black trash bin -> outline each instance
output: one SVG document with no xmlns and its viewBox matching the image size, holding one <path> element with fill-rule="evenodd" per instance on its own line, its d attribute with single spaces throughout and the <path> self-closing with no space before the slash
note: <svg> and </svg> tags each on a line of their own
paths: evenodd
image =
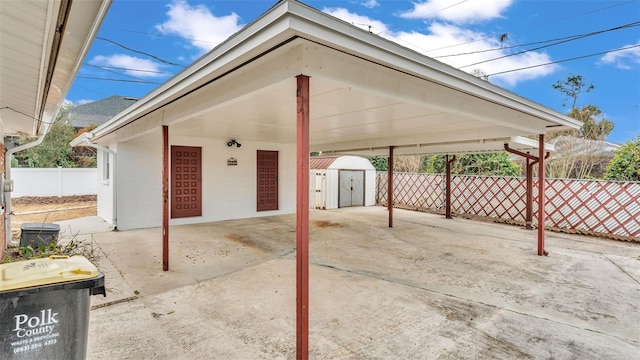
<svg viewBox="0 0 640 360">
<path fill-rule="evenodd" d="M 86 357 L 90 302 L 90 295 L 106 295 L 104 285 L 104 277 L 90 261 L 80 255 L 21 261 L 0 265 L 0 353 L 3 359 L 58 359 L 63 360 L 82 359 Z"/>
<path fill-rule="evenodd" d="M 23 223 L 21 226 L 20 246 L 26 247 L 27 246 L 31 246 L 35 249 L 39 245 L 43 245 L 47 246 L 57 241 L 60 230 L 60 225 L 51 223 Z"/>
</svg>

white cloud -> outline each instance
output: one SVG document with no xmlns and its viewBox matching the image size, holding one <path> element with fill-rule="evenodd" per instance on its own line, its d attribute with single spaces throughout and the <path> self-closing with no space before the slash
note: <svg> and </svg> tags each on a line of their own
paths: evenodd
<svg viewBox="0 0 640 360">
<path fill-rule="evenodd" d="M 243 25 L 239 23 L 240 19 L 236 12 L 225 16 L 215 16 L 205 5 L 190 6 L 186 0 L 177 0 L 168 6 L 169 9 L 167 13 L 169 20 L 155 27 L 164 34 L 175 34 L 190 41 L 193 46 L 199 49 L 203 52 L 207 52 L 217 45 L 242 28 Z"/>
<path fill-rule="evenodd" d="M 379 6 L 379 4 L 377 0 L 365 0 L 360 4 L 367 8 L 374 8 L 378 6 Z"/>
<path fill-rule="evenodd" d="M 601 58 L 599 62 L 606 64 L 614 64 L 618 68 L 626 70 L 629 70 L 640 66 L 640 40 L 635 44 L 622 46 L 621 48 L 636 46 L 632 48 L 624 50 L 612 52 L 608 53 Z"/>
<path fill-rule="evenodd" d="M 115 54 L 110 56 L 106 56 L 100 55 L 93 58 L 90 62 L 90 64 L 98 66 L 106 66 L 124 69 L 124 73 L 133 76 L 151 78 L 164 77 L 168 75 L 165 73 L 160 73 L 160 64 L 150 60 L 123 54 Z"/>
<path fill-rule="evenodd" d="M 498 35 L 490 35 L 474 31 L 449 24 L 437 23 L 432 23 L 425 33 L 418 32 L 394 31 L 382 22 L 341 9 L 323 9 L 324 11 L 347 22 L 352 23 L 366 29 L 371 25 L 371 32 L 406 47 L 454 67 L 470 73 L 476 70 L 489 75 L 499 72 L 527 67 L 540 64 L 551 62 L 551 58 L 545 52 L 529 52 L 472 66 L 465 66 L 510 54 L 512 50 L 502 49 Z M 512 87 L 520 82 L 548 75 L 558 69 L 559 65 L 549 65 L 489 77 L 490 81 L 500 85 Z M 464 53 L 473 53 L 465 55 L 445 57 L 438 57 L 448 55 L 461 54 Z M 488 52 L 480 52 L 488 49 L 496 49 Z"/>
<path fill-rule="evenodd" d="M 404 18 L 419 19 L 441 19 L 449 22 L 458 23 L 472 23 L 501 17 L 501 13 L 510 6 L 513 0 L 486 0 L 459 1 L 453 2 L 450 0 L 428 0 L 423 2 L 413 3 L 413 9 L 409 11 L 401 13 L 400 16 Z"/>
</svg>

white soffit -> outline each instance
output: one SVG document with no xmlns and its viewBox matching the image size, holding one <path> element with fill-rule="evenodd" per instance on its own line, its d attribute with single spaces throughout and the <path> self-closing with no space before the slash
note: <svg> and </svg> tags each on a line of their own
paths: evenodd
<svg viewBox="0 0 640 360">
<path fill-rule="evenodd" d="M 505 90 L 362 30 L 298 2 L 285 0 L 170 80 L 94 131 L 96 142 L 122 141 L 146 132 L 159 125 L 169 125 L 171 133 L 183 136 L 235 137 L 247 140 L 295 143 L 295 75 L 302 74 L 311 76 L 310 125 L 312 151 L 348 151 L 400 145 L 423 144 L 438 142 L 462 143 L 490 138 L 509 138 L 513 136 L 543 133 L 550 127 L 577 127 L 576 121 Z M 270 106 L 269 99 L 278 99 L 279 106 Z"/>
</svg>

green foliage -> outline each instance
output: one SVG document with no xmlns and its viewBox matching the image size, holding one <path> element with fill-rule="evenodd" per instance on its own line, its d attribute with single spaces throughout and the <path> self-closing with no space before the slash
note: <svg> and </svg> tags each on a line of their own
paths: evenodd
<svg viewBox="0 0 640 360">
<path fill-rule="evenodd" d="M 370 157 L 368 158 L 371 163 L 377 171 L 387 171 L 388 169 L 388 158 L 386 157 L 381 156 L 378 156 L 374 157 Z"/>
<path fill-rule="evenodd" d="M 614 126 L 613 122 L 604 118 L 601 110 L 597 107 L 593 105 L 586 105 L 579 109 L 574 107 L 567 115 L 573 118 L 582 121 L 583 124 L 580 130 L 580 136 L 584 138 L 595 140 L 604 140 L 609 133 L 613 130 Z"/>
<path fill-rule="evenodd" d="M 59 167 L 76 167 L 71 157 L 72 147 L 68 144 L 73 140 L 75 132 L 72 126 L 62 121 L 57 121 L 51 128 L 40 145 L 28 149 L 15 154 L 18 161 L 21 166 L 45 168 Z M 20 141 L 20 146 L 36 140 L 34 138 L 28 138 Z"/>
<path fill-rule="evenodd" d="M 629 141 L 616 151 L 614 157 L 607 166 L 605 173 L 605 179 L 611 180 L 634 181 L 640 181 L 640 135 L 634 140 Z"/>
<path fill-rule="evenodd" d="M 456 155 L 456 161 L 453 162 L 451 172 L 455 174 L 503 176 L 518 176 L 521 172 L 520 166 L 509 159 L 509 154 L 504 151 L 499 153 L 465 154 L 460 154 Z M 446 169 L 445 156 L 443 155 L 428 156 L 425 160 L 425 168 L 428 173 L 444 173 Z"/>
<path fill-rule="evenodd" d="M 56 121 L 51 127 L 40 145 L 35 146 L 15 154 L 15 158 L 17 167 L 29 167 L 46 168 L 61 167 L 65 168 L 82 167 L 96 167 L 96 158 L 94 150 L 86 147 L 72 148 L 69 143 L 77 136 L 75 130 L 68 121 L 68 113 L 71 107 L 65 107 L 61 111 Z M 35 141 L 35 137 L 19 139 L 18 144 L 23 145 Z M 12 159 L 12 167 L 15 162 Z"/>
</svg>

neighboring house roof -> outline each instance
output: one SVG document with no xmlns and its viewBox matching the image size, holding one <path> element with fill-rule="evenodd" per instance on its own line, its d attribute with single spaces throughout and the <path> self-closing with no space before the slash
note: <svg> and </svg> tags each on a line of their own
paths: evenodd
<svg viewBox="0 0 640 360">
<path fill-rule="evenodd" d="M 614 157 L 614 151 L 620 149 L 620 145 L 601 140 L 595 140 L 564 135 L 550 140 L 549 143 L 553 144 L 556 150 L 552 158 L 561 158 L 569 155 L 574 157 L 581 156 L 589 156 Z"/>
<path fill-rule="evenodd" d="M 110 0 L 98 1 L 0 1 L 0 106 L 1 112 L 0 135 L 14 135 L 22 132 L 31 135 L 44 135 L 54 120 L 58 111 L 85 57 L 111 2 Z"/>
<path fill-rule="evenodd" d="M 71 124 L 74 128 L 85 128 L 92 124 L 99 126 L 127 108 L 137 100 L 136 98 L 115 95 L 103 99 L 76 106 L 71 109 L 68 116 Z"/>
<path fill-rule="evenodd" d="M 389 146 L 394 146 L 395 154 L 427 153 L 432 145 L 439 145 L 439 151 L 455 150 L 466 144 L 497 144 L 498 149 L 513 136 L 545 133 L 549 130 L 579 128 L 578 121 L 520 96 L 296 1 L 283 0 L 247 26 L 115 117 L 92 132 L 93 142 L 107 144 L 114 139 L 125 141 L 158 128 L 160 124 L 168 126 L 172 135 L 289 143 L 296 143 L 296 77 L 301 74 L 310 77 L 310 151 L 366 155 L 387 154 Z"/>
</svg>

